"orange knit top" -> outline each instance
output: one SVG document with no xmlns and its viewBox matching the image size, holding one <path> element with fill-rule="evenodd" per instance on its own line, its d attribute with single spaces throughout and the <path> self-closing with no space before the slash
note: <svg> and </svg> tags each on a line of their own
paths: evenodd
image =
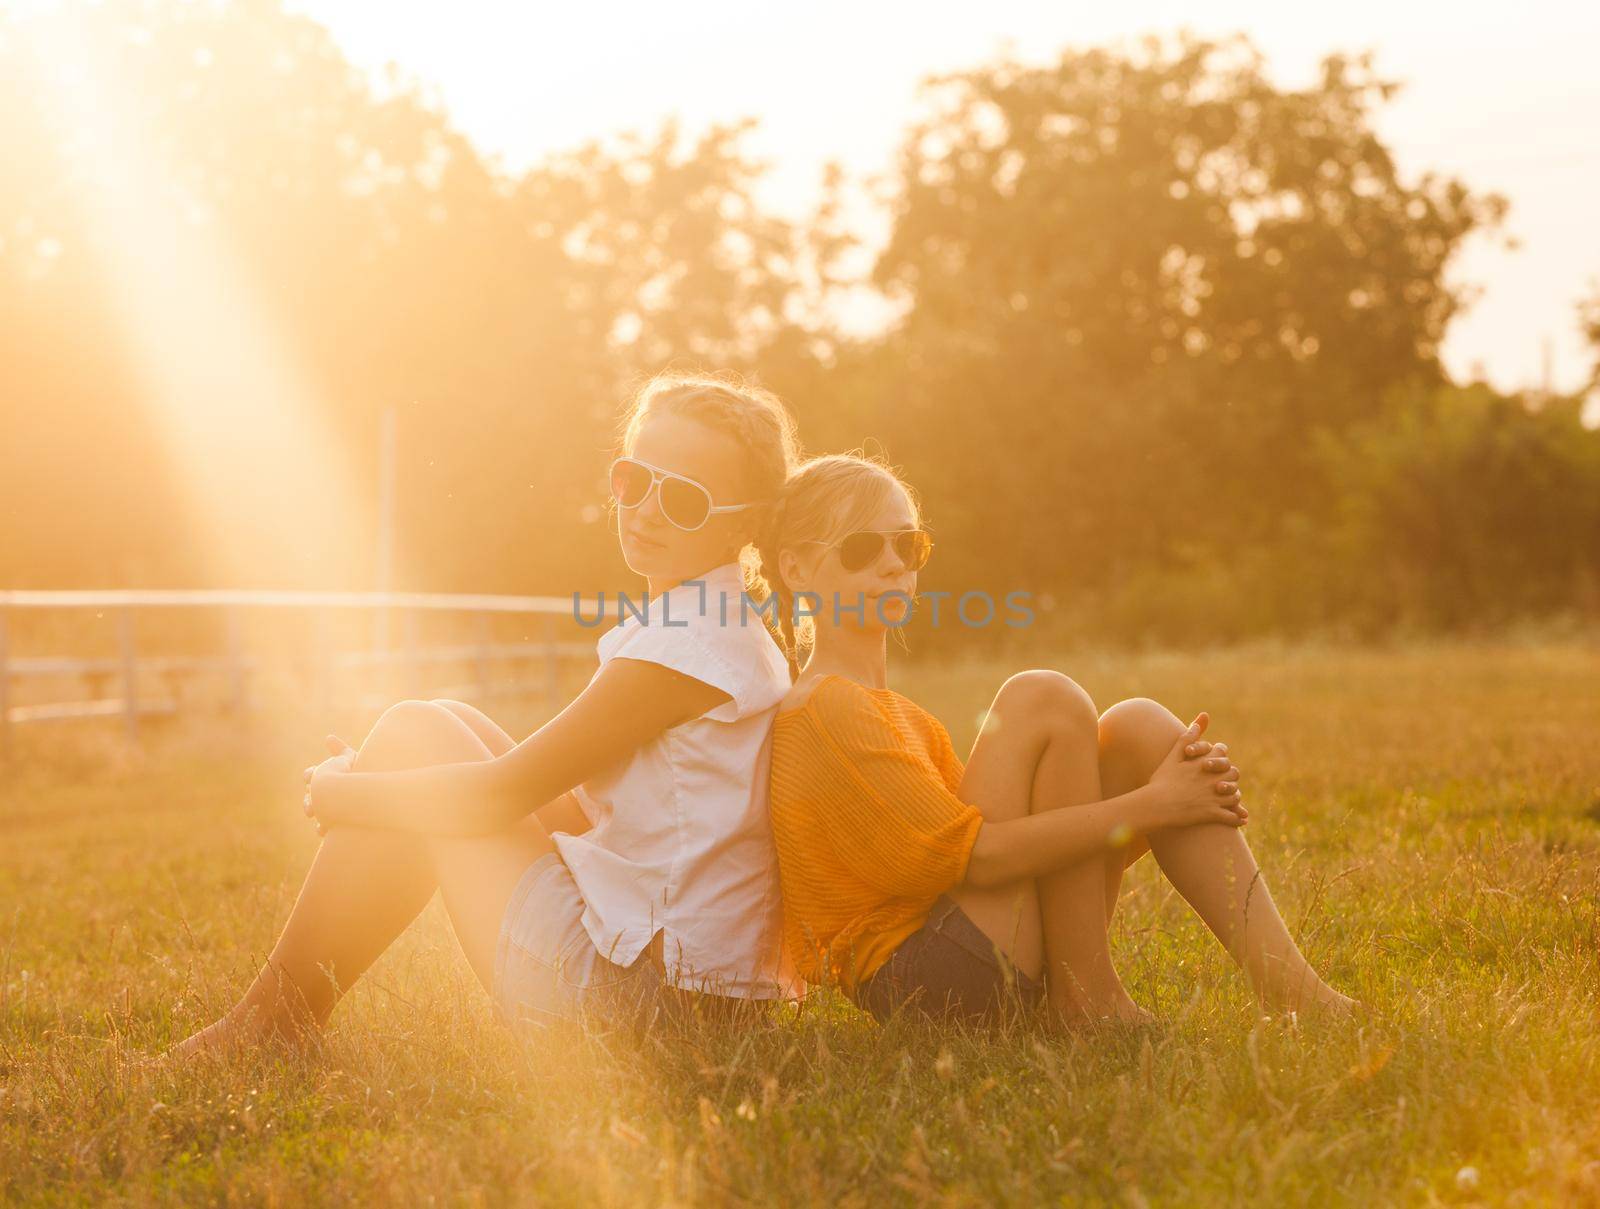
<svg viewBox="0 0 1600 1209">
<path fill-rule="evenodd" d="M 964 770 L 943 725 L 912 701 L 892 690 L 867 688 L 839 675 L 823 676 L 802 706 L 778 713 L 773 726 L 770 774 L 770 808 L 783 897 L 785 944 L 798 972 L 810 983 L 831 982 L 850 990 L 884 964 L 898 945 L 924 924 L 936 898 L 963 879 L 983 815 L 956 795 Z"/>
</svg>

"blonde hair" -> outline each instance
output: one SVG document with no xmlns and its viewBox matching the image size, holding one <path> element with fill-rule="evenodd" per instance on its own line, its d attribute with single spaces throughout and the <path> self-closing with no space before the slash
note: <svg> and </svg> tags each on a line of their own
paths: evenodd
<svg viewBox="0 0 1600 1209">
<path fill-rule="evenodd" d="M 618 453 L 630 454 L 640 429 L 651 414 L 666 413 L 690 417 L 734 439 L 745 455 L 746 497 L 735 502 L 756 505 L 745 514 L 755 535 L 767 526 L 770 514 L 801 454 L 796 424 L 789 410 L 774 393 L 730 374 L 665 372 L 652 377 L 640 388 L 621 418 L 617 432 Z M 738 552 L 747 589 L 758 585 L 758 569 L 749 543 Z"/>
<path fill-rule="evenodd" d="M 758 539 L 759 574 L 769 595 L 777 598 L 777 637 L 789 663 L 792 678 L 798 676 L 803 651 L 808 656 L 815 639 L 815 626 L 809 617 L 802 617 L 797 628 L 794 613 L 794 595 L 779 571 L 780 552 L 810 542 L 831 543 L 862 527 L 901 491 L 909 503 L 913 524 L 922 525 L 920 504 L 914 491 L 885 459 L 855 451 L 807 458 L 790 476 Z"/>
</svg>

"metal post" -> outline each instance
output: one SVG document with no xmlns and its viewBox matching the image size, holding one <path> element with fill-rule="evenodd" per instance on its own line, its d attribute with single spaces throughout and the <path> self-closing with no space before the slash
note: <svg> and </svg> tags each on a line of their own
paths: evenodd
<svg viewBox="0 0 1600 1209">
<path fill-rule="evenodd" d="M 393 590 L 393 572 L 395 525 L 397 427 L 395 408 L 389 407 L 383 411 L 380 422 L 377 527 L 375 562 L 375 587 L 378 592 L 387 593 Z M 373 616 L 373 647 L 381 652 L 389 649 L 390 613 L 387 607 L 379 607 Z"/>
<path fill-rule="evenodd" d="M 241 622 L 239 609 L 229 609 L 226 618 L 227 663 L 229 682 L 229 711 L 240 714 L 246 707 L 246 685 L 242 654 Z"/>
<path fill-rule="evenodd" d="M 545 695 L 548 708 L 553 712 L 560 708 L 559 652 L 557 648 L 555 618 L 553 614 L 546 614 L 543 619 L 543 624 L 545 643 Z"/>
<path fill-rule="evenodd" d="M 419 652 L 419 637 L 420 621 L 419 610 L 409 608 L 404 614 L 404 658 L 403 691 L 407 697 L 417 697 L 422 696 L 424 679 Z"/>
<path fill-rule="evenodd" d="M 139 715 L 137 693 L 137 669 L 133 610 L 126 607 L 118 611 L 118 627 L 122 661 L 123 699 L 125 728 L 128 738 L 135 743 L 139 740 Z"/>
<path fill-rule="evenodd" d="M 9 712 L 9 675 L 7 649 L 7 616 L 5 610 L 0 609 L 0 760 L 8 760 L 11 749 L 11 738 Z"/>
<path fill-rule="evenodd" d="M 332 684 L 333 670 L 331 657 L 329 633 L 329 613 L 327 607 L 317 607 L 314 617 L 314 642 L 313 647 L 315 698 L 319 726 L 328 724 L 333 688 Z"/>
<path fill-rule="evenodd" d="M 485 612 L 477 615 L 478 648 L 476 660 L 476 679 L 480 700 L 487 700 L 491 688 L 490 677 L 491 618 L 489 613 Z"/>
</svg>

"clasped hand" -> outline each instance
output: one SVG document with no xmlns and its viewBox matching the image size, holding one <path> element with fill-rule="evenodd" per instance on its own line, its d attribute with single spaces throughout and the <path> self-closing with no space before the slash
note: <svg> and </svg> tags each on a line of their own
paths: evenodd
<svg viewBox="0 0 1600 1209">
<path fill-rule="evenodd" d="M 1209 722 L 1209 715 L 1202 711 L 1178 739 L 1151 778 L 1151 785 L 1160 790 L 1166 826 L 1185 826 L 1208 822 L 1219 822 L 1242 827 L 1248 818 L 1239 790 L 1240 771 L 1228 758 L 1226 744 L 1212 743 L 1201 738 Z"/>
<path fill-rule="evenodd" d="M 326 739 L 331 755 L 320 763 L 304 769 L 305 791 L 303 802 L 304 813 L 316 822 L 318 835 L 327 834 L 327 823 L 318 813 L 319 796 L 325 803 L 327 787 L 333 779 L 351 773 L 357 752 L 336 735 L 329 734 Z"/>
</svg>

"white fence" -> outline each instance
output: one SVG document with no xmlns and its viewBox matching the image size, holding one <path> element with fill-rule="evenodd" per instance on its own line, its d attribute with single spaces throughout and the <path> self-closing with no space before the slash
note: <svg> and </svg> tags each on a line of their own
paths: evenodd
<svg viewBox="0 0 1600 1209">
<path fill-rule="evenodd" d="M 470 683 L 432 686 L 436 695 L 542 693 L 551 707 L 558 705 L 562 662 L 594 659 L 594 642 L 561 641 L 558 621 L 573 618 L 573 601 L 557 597 L 407 593 L 199 590 L 127 591 L 0 591 L 0 757 L 7 752 L 15 725 L 120 715 L 130 739 L 138 740 L 141 715 L 176 712 L 181 706 L 175 694 L 150 691 L 153 679 L 167 683 L 203 675 L 219 675 L 227 686 L 226 707 L 242 711 L 251 705 L 250 679 L 260 661 L 242 648 L 241 621 L 245 609 L 312 610 L 319 638 L 298 658 L 319 709 L 332 705 L 332 678 L 339 669 L 406 670 L 409 684 L 429 665 L 467 665 L 474 670 Z M 115 617 L 118 651 L 114 657 L 18 656 L 8 653 L 8 618 L 24 610 L 87 610 Z M 136 615 L 141 609 L 225 609 L 227 639 L 221 655 L 139 654 Z M 327 637 L 325 619 L 332 610 L 371 611 L 381 638 L 371 650 L 334 651 Z M 431 612 L 466 614 L 477 618 L 476 642 L 423 648 L 416 640 L 418 616 Z M 91 687 L 87 699 L 13 705 L 12 687 L 28 677 L 84 678 Z M 535 642 L 492 642 L 489 621 L 497 613 L 540 617 L 541 639 Z M 490 674 L 494 664 L 538 664 L 540 680 L 497 680 Z M 391 615 L 405 620 L 405 636 L 398 649 L 388 650 L 387 631 Z M 116 684 L 118 696 L 98 696 L 95 686 Z"/>
</svg>

